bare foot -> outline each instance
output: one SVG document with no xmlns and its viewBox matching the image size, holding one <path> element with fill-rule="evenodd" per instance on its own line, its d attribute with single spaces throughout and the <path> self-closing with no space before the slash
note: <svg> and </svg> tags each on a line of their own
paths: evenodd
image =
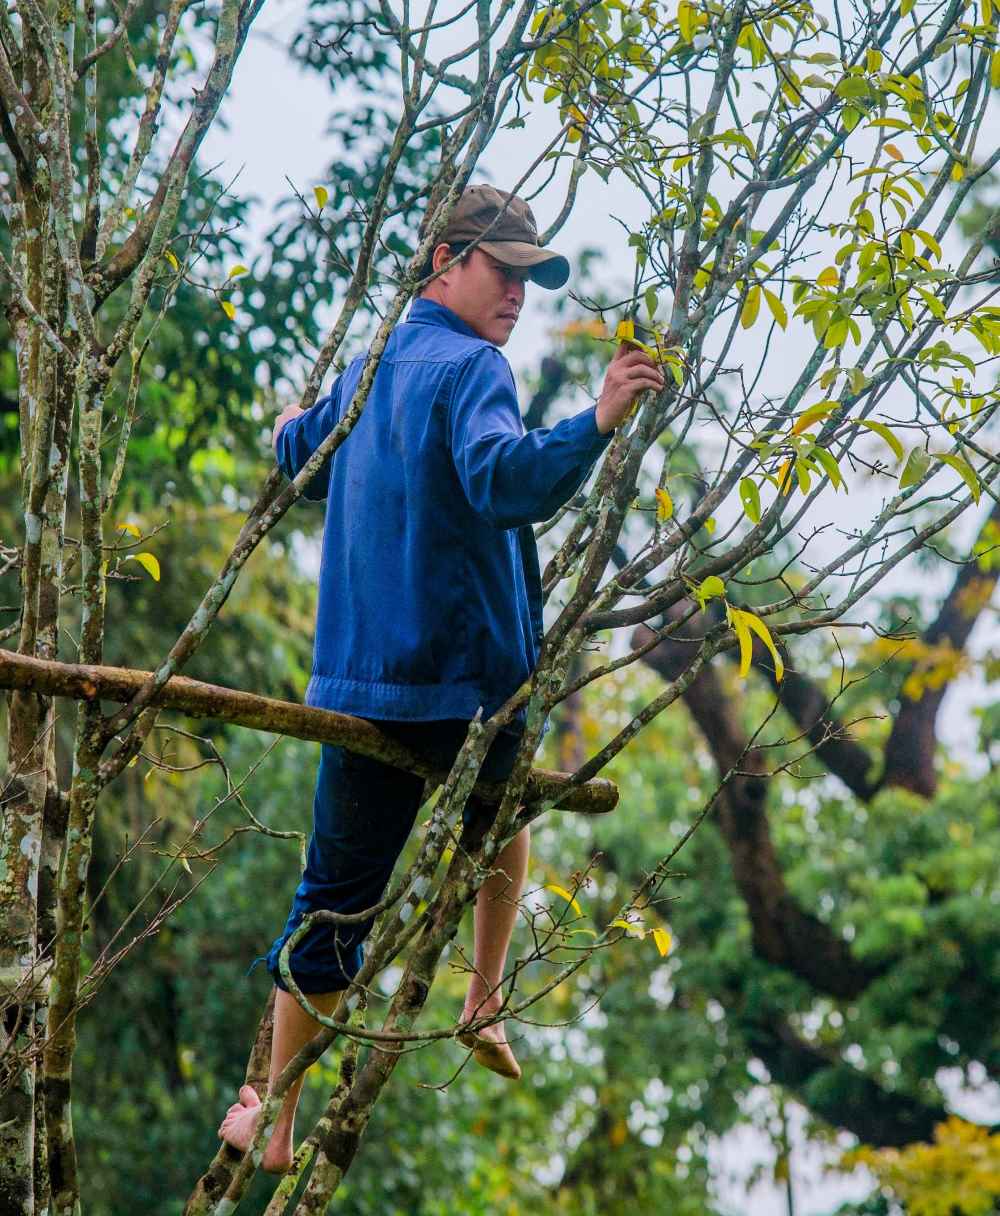
<svg viewBox="0 0 1000 1216">
<path fill-rule="evenodd" d="M 252 1141 L 261 1104 L 261 1100 L 253 1088 L 245 1083 L 239 1091 L 239 1101 L 230 1107 L 218 1130 L 219 1137 L 238 1151 L 245 1152 Z M 261 1167 L 267 1173 L 286 1173 L 290 1167 L 293 1157 L 293 1148 L 290 1128 L 284 1127 L 280 1116 L 265 1150 Z"/>
<path fill-rule="evenodd" d="M 516 1080 L 521 1079 L 522 1071 L 506 1039 L 503 1022 L 484 1027 L 475 1032 L 459 1033 L 459 1042 L 473 1051 L 473 1057 L 480 1065 L 509 1079 Z M 465 1023 L 488 1015 L 489 1011 L 482 1007 L 477 1008 L 466 1005 L 462 1014 L 461 1022 Z"/>
</svg>

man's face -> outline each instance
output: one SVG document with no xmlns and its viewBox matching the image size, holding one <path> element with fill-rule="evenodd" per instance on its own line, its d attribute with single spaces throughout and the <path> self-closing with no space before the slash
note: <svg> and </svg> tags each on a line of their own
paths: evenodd
<svg viewBox="0 0 1000 1216">
<path fill-rule="evenodd" d="M 424 294 L 451 309 L 476 331 L 480 336 L 498 346 L 504 345 L 509 338 L 523 305 L 528 268 L 509 268 L 478 247 L 432 282 Z M 453 256 L 447 246 L 442 244 L 435 249 L 434 268 L 438 269 Z"/>
</svg>

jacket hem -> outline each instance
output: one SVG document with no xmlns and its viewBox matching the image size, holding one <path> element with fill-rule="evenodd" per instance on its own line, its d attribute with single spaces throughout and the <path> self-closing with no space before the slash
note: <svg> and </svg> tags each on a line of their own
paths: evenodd
<svg viewBox="0 0 1000 1216">
<path fill-rule="evenodd" d="M 482 705 L 484 721 L 499 709 L 508 697 L 486 694 L 479 685 L 472 683 L 450 684 L 397 684 L 382 682 L 367 682 L 313 674 L 305 691 L 305 705 L 368 718 L 405 721 L 430 721 L 449 718 L 472 719 Z"/>
</svg>

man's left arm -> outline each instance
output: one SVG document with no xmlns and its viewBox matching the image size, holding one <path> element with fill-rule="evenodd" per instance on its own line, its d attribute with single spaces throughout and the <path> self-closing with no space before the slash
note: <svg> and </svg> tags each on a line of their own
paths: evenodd
<svg viewBox="0 0 1000 1216">
<path fill-rule="evenodd" d="M 339 420 L 343 374 L 341 374 L 328 395 L 317 400 L 312 407 L 289 419 L 278 433 L 275 445 L 277 463 L 287 478 L 292 481 Z M 321 501 L 328 496 L 331 456 L 328 456 L 314 476 L 303 490 L 303 497 L 313 501 Z"/>
</svg>

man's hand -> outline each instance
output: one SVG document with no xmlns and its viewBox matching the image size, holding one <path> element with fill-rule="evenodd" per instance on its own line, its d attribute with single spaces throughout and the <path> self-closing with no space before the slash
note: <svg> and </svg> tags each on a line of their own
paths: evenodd
<svg viewBox="0 0 1000 1216">
<path fill-rule="evenodd" d="M 596 421 L 598 429 L 602 434 L 606 434 L 617 426 L 625 417 L 639 394 L 649 389 L 660 390 L 664 387 L 664 376 L 657 363 L 642 351 L 623 342 L 619 346 L 607 370 L 603 388 L 596 408 Z"/>
<path fill-rule="evenodd" d="M 277 443 L 279 434 L 285 423 L 301 414 L 305 412 L 297 404 L 292 404 L 285 407 L 278 416 L 274 424 L 272 435 L 272 445 L 277 455 Z"/>
</svg>

